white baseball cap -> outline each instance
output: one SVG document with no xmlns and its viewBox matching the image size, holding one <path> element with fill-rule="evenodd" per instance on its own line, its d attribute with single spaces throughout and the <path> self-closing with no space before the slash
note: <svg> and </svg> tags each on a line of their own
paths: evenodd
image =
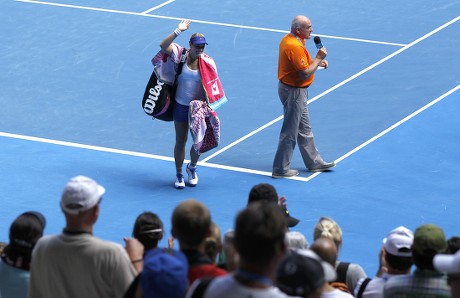
<svg viewBox="0 0 460 298">
<path fill-rule="evenodd" d="M 435 255 L 433 260 L 433 264 L 436 270 L 441 272 L 445 272 L 449 274 L 460 273 L 460 251 L 458 251 L 454 254 L 439 254 Z"/>
<path fill-rule="evenodd" d="M 61 199 L 60 205 L 64 212 L 75 215 L 80 213 L 80 212 L 88 210 L 96 205 L 100 200 L 102 196 L 105 192 L 105 188 L 98 184 L 93 179 L 83 176 L 77 176 L 70 179 L 66 185 L 62 194 Z"/>
<path fill-rule="evenodd" d="M 404 257 L 412 257 L 412 252 L 411 247 L 413 243 L 414 236 L 413 232 L 404 226 L 400 226 L 389 233 L 386 238 L 383 239 L 384 249 L 390 254 L 395 256 Z"/>
</svg>

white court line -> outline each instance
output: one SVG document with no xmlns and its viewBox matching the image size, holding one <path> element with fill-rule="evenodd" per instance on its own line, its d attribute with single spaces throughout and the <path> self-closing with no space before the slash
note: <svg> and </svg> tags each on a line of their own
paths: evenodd
<svg viewBox="0 0 460 298">
<path fill-rule="evenodd" d="M 335 36 L 320 34 L 315 34 L 315 36 L 318 36 L 326 38 L 342 40 L 354 41 L 366 43 L 370 43 L 386 45 L 399 46 L 404 47 L 402 46 L 406 46 L 406 44 L 379 41 L 363 39 L 355 38 L 351 38 L 345 37 Z M 289 33 L 289 31 L 284 31 L 287 33 Z"/>
<path fill-rule="evenodd" d="M 147 14 L 147 12 L 151 11 L 169 3 L 170 2 L 175 1 L 173 0 L 169 1 L 162 4 L 149 10 L 145 11 L 141 13 L 117 10 L 100 8 L 84 6 L 65 4 L 42 1 L 30 0 L 14 0 L 17 2 L 31 3 L 38 4 L 61 7 L 71 8 L 95 11 L 123 14 L 164 19 L 177 20 L 183 20 L 183 18 Z M 274 32 L 281 33 L 287 33 L 290 31 L 258 27 L 241 25 L 217 22 L 213 22 L 200 20 L 191 19 L 192 22 L 206 24 L 246 29 L 264 31 Z M 363 39 L 342 37 L 335 36 L 323 35 L 318 34 L 318 36 L 334 39 L 346 40 L 358 42 L 378 44 L 386 45 L 399 46 L 405 46 L 405 44 L 396 43 L 379 41 Z"/>
<path fill-rule="evenodd" d="M 72 147 L 85 149 L 104 152 L 114 153 L 133 156 L 142 157 L 153 159 L 157 159 L 167 161 L 174 161 L 174 157 L 168 157 L 137 152 L 116 149 L 105 147 L 89 145 L 65 141 L 62 141 L 44 138 L 31 136 L 21 135 L 3 132 L 0 132 L 0 137 L 5 137 L 25 140 L 64 146 L 68 147 Z"/>
<path fill-rule="evenodd" d="M 97 151 L 106 152 L 139 157 L 162 160 L 166 161 L 173 162 L 175 158 L 123 150 L 115 149 L 104 147 L 80 144 L 78 143 L 55 140 L 37 137 L 21 135 L 3 132 L 0 132 L 0 137 L 6 137 L 51 144 Z M 458 85 L 413 113 L 393 125 L 367 141 L 347 153 L 334 161 L 338 163 L 365 147 L 371 143 L 394 129 L 422 112 L 451 94 L 460 89 L 460 85 Z M 208 163 L 203 160 L 198 163 L 201 166 L 233 171 L 243 173 L 254 174 L 266 176 L 271 176 L 272 172 L 261 171 L 238 167 L 228 166 L 210 163 Z M 318 176 L 322 172 L 316 172 L 308 177 L 299 177 L 283 178 L 288 179 L 307 182 Z M 184 162 L 188 162 L 186 159 Z"/>
<path fill-rule="evenodd" d="M 460 15 L 454 19 L 446 23 L 435 29 L 423 36 L 398 50 L 382 59 L 373 64 L 352 76 L 320 94 L 308 101 L 308 103 L 314 102 L 314 101 L 340 87 L 352 80 L 358 77 L 386 61 L 403 52 L 422 41 L 433 35 L 454 23 L 460 20 Z"/>
<path fill-rule="evenodd" d="M 409 44 L 380 60 L 352 76 L 339 83 L 325 91 L 309 100 L 308 99 L 308 104 L 310 104 L 318 99 L 342 86 L 378 66 L 384 62 L 405 51 L 411 47 L 443 29 L 452 24 L 460 19 L 460 16 L 448 22 Z M 257 133 L 283 119 L 283 114 L 275 119 L 237 140 L 205 159 L 207 160 L 225 151 L 238 144 Z"/>
<path fill-rule="evenodd" d="M 354 75 L 308 101 L 310 103 L 331 92 L 388 60 L 441 30 L 459 20 L 459 16 L 411 43 L 407 45 L 379 42 L 367 40 L 351 39 L 340 37 L 326 36 L 332 38 L 344 39 L 367 42 L 388 44 L 404 46 L 402 48 Z M 169 161 L 173 161 L 173 158 L 161 156 L 108 148 L 74 143 L 51 140 L 33 137 L 23 136 L 0 132 L 0 136 L 4 136 L 50 143 L 61 145 L 122 154 L 136 156 L 151 158 Z M 242 172 L 271 176 L 271 172 L 256 171 L 250 169 L 218 165 L 205 162 L 209 159 L 225 151 L 253 135 L 275 123 L 284 117 L 280 116 L 227 146 L 200 162 L 201 166 L 206 166 Z M 108 12 L 132 15 L 146 16 L 157 18 L 181 20 L 183 18 L 169 17 L 107 9 L 80 6 L 29 0 L 15 0 L 21 2 L 42 4 L 56 6 Z M 284 33 L 289 31 L 247 26 L 194 20 L 194 22 L 241 28 Z M 375 140 L 387 132 L 383 132 L 336 160 L 337 163 Z M 308 181 L 320 174 L 322 172 L 317 172 L 306 178 L 300 177 L 284 178 L 295 180 Z M 440 97 L 438 101 L 453 92 L 458 90 L 459 86 L 444 95 Z M 398 127 L 404 119 L 399 122 L 395 127 Z M 423 110 L 412 114 L 414 116 Z M 326 35 L 317 35 L 321 37 Z M 432 105 L 426 105 L 427 108 Z"/>
<path fill-rule="evenodd" d="M 174 157 L 169 157 L 138 152 L 132 151 L 122 150 L 105 147 L 81 144 L 79 143 L 56 140 L 38 137 L 15 134 L 12 133 L 0 132 L 0 137 L 4 137 L 24 140 L 63 146 L 96 151 L 103 152 L 146 158 L 174 162 Z M 211 168 L 215 168 L 237 172 L 267 176 L 271 176 L 271 172 L 262 171 L 245 168 L 222 165 L 212 163 L 208 163 L 203 161 L 199 161 L 198 165 Z M 308 181 L 320 173 L 316 173 L 307 178 L 299 177 L 285 178 L 302 181 Z M 184 160 L 184 164 L 190 161 L 188 160 Z"/>
<path fill-rule="evenodd" d="M 284 117 L 282 116 L 279 117 L 264 125 L 255 130 L 241 138 L 217 151 L 201 161 L 204 162 L 205 162 L 209 160 L 223 152 L 232 147 L 245 140 L 259 132 L 275 123 Z"/>
<path fill-rule="evenodd" d="M 333 161 L 337 164 L 348 157 L 360 150 L 401 125 L 419 114 L 448 96 L 452 94 L 460 89 L 460 84 L 455 87 L 432 101 L 424 106 L 403 119 L 399 121 L 391 126 L 370 139 L 358 146 L 344 155 Z M 318 176 L 322 172 L 316 172 L 311 175 L 307 177 L 299 177 L 283 178 L 286 179 L 296 180 L 300 181 L 307 182 Z M 244 171 L 242 172 L 258 174 L 267 176 L 271 176 L 271 172 L 251 171 Z M 231 170 L 238 171 L 241 169 L 239 168 L 227 168 L 213 165 L 213 167 Z"/>
<path fill-rule="evenodd" d="M 174 162 L 174 157 L 169 157 L 163 156 L 131 151 L 116 149 L 105 147 L 98 146 L 88 145 L 72 142 L 56 140 L 45 138 L 30 136 L 16 134 L 4 132 L 0 132 L 0 137 L 12 138 L 30 141 L 70 147 L 91 150 L 95 151 L 112 153 L 132 156 L 153 159 Z M 271 172 L 267 172 L 243 168 L 208 163 L 201 161 L 198 164 L 201 166 L 216 168 L 234 171 L 239 172 L 262 175 L 271 176 Z M 189 160 L 184 160 L 185 163 L 189 162 Z"/>
<path fill-rule="evenodd" d="M 175 1 L 176 0 L 170 0 L 168 1 L 167 1 L 150 9 L 145 11 L 141 13 L 142 15 L 147 14 L 157 9 L 162 7 Z"/>
<path fill-rule="evenodd" d="M 343 160 L 373 142 L 381 137 L 409 120 L 427 109 L 443 99 L 448 96 L 460 89 L 460 84 L 457 86 L 440 96 L 413 113 L 386 129 L 372 138 L 360 145 L 344 155 L 339 158 L 335 161 L 337 163 Z"/>
</svg>

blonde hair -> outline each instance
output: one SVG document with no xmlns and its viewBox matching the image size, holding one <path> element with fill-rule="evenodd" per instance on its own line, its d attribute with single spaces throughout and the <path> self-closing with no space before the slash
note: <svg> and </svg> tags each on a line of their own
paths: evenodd
<svg viewBox="0 0 460 298">
<path fill-rule="evenodd" d="M 333 240 L 338 250 L 341 246 L 342 242 L 342 231 L 340 227 L 333 219 L 326 217 L 321 217 L 317 223 L 314 228 L 314 232 L 313 236 L 315 241 L 319 238 L 328 238 Z"/>
<path fill-rule="evenodd" d="M 199 36 L 201 37 L 205 37 L 204 34 L 197 32 L 196 32 L 192 34 L 190 38 L 191 38 Z"/>
<path fill-rule="evenodd" d="M 212 222 L 210 230 L 211 230 L 210 236 L 206 238 L 205 243 L 205 254 L 208 255 L 212 260 L 214 264 L 217 260 L 217 258 L 218 254 L 222 252 L 222 248 L 223 248 L 220 229 L 216 223 Z"/>
</svg>

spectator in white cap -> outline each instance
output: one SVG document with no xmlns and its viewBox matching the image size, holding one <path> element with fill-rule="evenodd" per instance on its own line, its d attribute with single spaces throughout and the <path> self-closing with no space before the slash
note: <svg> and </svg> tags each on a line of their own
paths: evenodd
<svg viewBox="0 0 460 298">
<path fill-rule="evenodd" d="M 103 240 L 93 236 L 93 227 L 99 216 L 99 205 L 106 190 L 89 177 L 77 176 L 69 180 L 63 191 L 60 204 L 66 220 L 66 226 L 61 234 L 42 237 L 37 243 L 34 249 L 31 267 L 31 275 L 29 291 L 29 298 L 69 298 L 74 297 L 97 298 L 121 298 L 137 274 L 133 263 L 142 264 L 143 248 L 139 241 L 125 238 L 127 245 L 126 250 L 119 244 Z"/>
<path fill-rule="evenodd" d="M 376 277 L 372 278 L 361 279 L 358 283 L 354 291 L 355 297 L 372 298 L 379 298 L 383 297 L 383 289 L 386 281 L 391 277 L 399 275 L 409 275 L 412 264 L 412 252 L 411 247 L 413 243 L 414 236 L 412 231 L 403 226 L 401 226 L 391 231 L 383 241 L 383 245 L 380 251 L 379 256 L 380 265 Z"/>
<path fill-rule="evenodd" d="M 434 257 L 433 262 L 434 268 L 438 271 L 447 273 L 447 281 L 451 289 L 451 297 L 460 297 L 460 251 L 458 251 L 454 254 L 449 255 L 445 254 L 439 254 Z"/>
<path fill-rule="evenodd" d="M 433 259 L 436 254 L 447 253 L 447 242 L 443 230 L 439 227 L 433 224 L 425 224 L 420 226 L 415 230 L 413 243 L 411 247 L 412 251 L 412 259 L 416 268 L 411 274 L 394 276 L 385 283 L 383 293 L 385 298 L 392 298 L 396 297 L 400 298 L 411 297 L 436 298 L 450 298 L 450 288 L 447 283 L 447 279 L 445 274 L 436 271 L 433 266 Z"/>
</svg>

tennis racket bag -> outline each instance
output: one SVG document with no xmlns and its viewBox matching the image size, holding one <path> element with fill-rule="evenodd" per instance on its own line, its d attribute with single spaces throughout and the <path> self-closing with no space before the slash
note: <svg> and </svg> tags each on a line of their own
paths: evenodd
<svg viewBox="0 0 460 298">
<path fill-rule="evenodd" d="M 153 118 L 165 121 L 173 121 L 173 115 L 172 113 L 175 100 L 174 99 L 174 87 L 166 84 L 160 81 L 156 75 L 155 71 L 153 71 L 145 90 L 142 102 L 142 106 L 145 113 Z"/>
<path fill-rule="evenodd" d="M 176 74 L 173 86 L 163 83 L 158 77 L 154 69 L 145 90 L 142 102 L 142 107 L 145 113 L 155 119 L 166 121 L 173 121 L 173 109 L 175 101 L 175 91 L 177 87 L 177 80 L 182 70 L 183 64 L 185 63 L 187 51 L 184 47 Z"/>
</svg>

